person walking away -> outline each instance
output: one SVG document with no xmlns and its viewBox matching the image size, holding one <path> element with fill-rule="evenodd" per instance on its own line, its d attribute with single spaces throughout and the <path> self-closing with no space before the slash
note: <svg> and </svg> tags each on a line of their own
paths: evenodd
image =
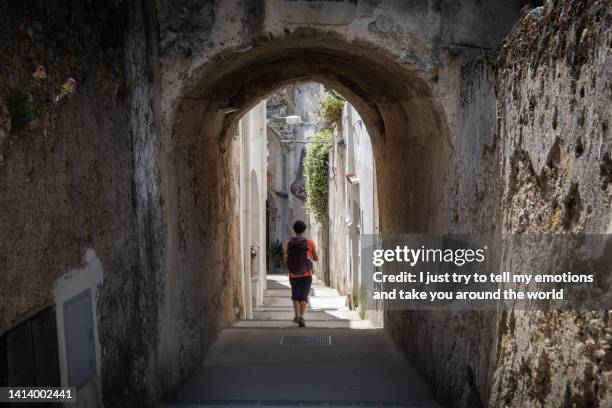
<svg viewBox="0 0 612 408">
<path fill-rule="evenodd" d="M 308 296 L 311 288 L 313 272 L 313 265 L 312 261 L 318 261 L 318 256 L 314 242 L 303 235 L 307 227 L 303 221 L 298 220 L 293 225 L 293 229 L 296 234 L 285 243 L 285 262 L 288 270 L 292 296 L 291 296 L 295 314 L 294 322 L 298 323 L 299 327 L 306 327 L 304 315 L 308 301 Z"/>
</svg>

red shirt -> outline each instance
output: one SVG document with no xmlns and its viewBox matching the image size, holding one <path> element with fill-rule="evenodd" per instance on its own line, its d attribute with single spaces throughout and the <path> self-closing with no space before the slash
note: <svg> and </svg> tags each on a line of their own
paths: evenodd
<svg viewBox="0 0 612 408">
<path fill-rule="evenodd" d="M 307 258 L 312 259 L 314 253 L 316 248 L 315 244 L 313 240 L 308 239 L 307 242 Z M 312 276 L 312 269 L 303 274 L 297 275 L 290 273 L 289 272 L 289 277 L 292 278 L 296 278 L 307 277 Z M 289 241 L 285 242 L 284 248 L 285 256 L 287 256 L 288 250 L 288 242 Z"/>
</svg>

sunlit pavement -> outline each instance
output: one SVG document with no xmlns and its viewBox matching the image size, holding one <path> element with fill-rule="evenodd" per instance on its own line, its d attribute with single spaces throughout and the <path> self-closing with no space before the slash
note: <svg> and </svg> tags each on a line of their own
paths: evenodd
<svg viewBox="0 0 612 408">
<path fill-rule="evenodd" d="M 299 328 L 291 321 L 293 315 L 286 278 L 273 275 L 268 284 L 267 296 L 263 306 L 254 311 L 254 320 L 238 322 L 234 327 L 224 329 L 206 357 L 201 367 L 191 378 L 168 407 L 201 406 L 211 407 L 248 406 L 286 407 L 343 406 L 431 407 L 436 406 L 427 385 L 388 337 L 383 329 L 372 328 L 371 323 L 360 319 L 358 312 L 350 310 L 340 302 L 337 292 L 318 283 L 314 285 L 314 296 L 311 303 L 315 310 L 308 310 L 306 316 L 307 328 Z M 313 299 L 320 296 L 338 299 L 319 302 Z M 329 307 L 337 300 L 336 308 Z"/>
</svg>

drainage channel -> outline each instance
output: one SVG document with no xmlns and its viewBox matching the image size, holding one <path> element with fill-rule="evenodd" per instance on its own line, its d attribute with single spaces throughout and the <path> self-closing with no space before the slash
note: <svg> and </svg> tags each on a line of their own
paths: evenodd
<svg viewBox="0 0 612 408">
<path fill-rule="evenodd" d="M 280 345 L 285 345 L 314 346 L 328 346 L 332 344 L 331 336 L 311 336 L 289 335 L 284 335 L 280 337 Z"/>
</svg>

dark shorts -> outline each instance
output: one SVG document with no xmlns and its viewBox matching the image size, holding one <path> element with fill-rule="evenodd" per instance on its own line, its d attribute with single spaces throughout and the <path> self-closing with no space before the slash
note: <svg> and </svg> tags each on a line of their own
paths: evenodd
<svg viewBox="0 0 612 408">
<path fill-rule="evenodd" d="M 304 301 L 308 302 L 308 297 L 310 290 L 312 282 L 312 276 L 296 278 L 290 278 L 291 291 L 292 295 L 290 299 L 300 301 Z"/>
</svg>

